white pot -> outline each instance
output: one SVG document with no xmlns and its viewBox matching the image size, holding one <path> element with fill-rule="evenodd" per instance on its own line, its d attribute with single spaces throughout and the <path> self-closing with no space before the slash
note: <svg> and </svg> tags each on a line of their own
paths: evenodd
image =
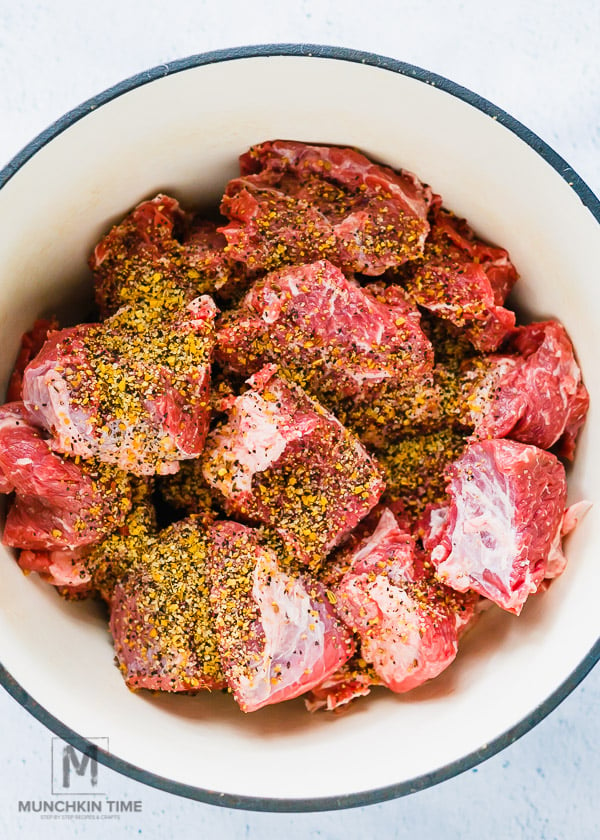
<svg viewBox="0 0 600 840">
<path fill-rule="evenodd" d="M 237 156 L 257 141 L 280 138 L 352 145 L 388 165 L 410 169 L 444 195 L 445 205 L 469 219 L 480 236 L 508 248 L 521 275 L 516 296 L 522 317 L 559 317 L 573 338 L 591 397 L 591 409 L 569 480 L 571 500 L 600 498 L 600 448 L 594 434 L 600 385 L 597 351 L 600 308 L 596 260 L 600 250 L 600 203 L 564 161 L 519 123 L 467 90 L 410 65 L 341 49 L 275 46 L 250 48 L 194 57 L 144 73 L 112 89 L 67 115 L 33 142 L 0 175 L 0 321 L 2 332 L 0 379 L 6 383 L 22 334 L 40 314 L 84 313 L 91 283 L 85 260 L 101 234 L 138 201 L 161 190 L 175 195 L 184 204 L 215 206 L 228 178 L 236 174 Z M 501 749 L 536 723 L 569 693 L 599 657 L 598 623 L 600 508 L 597 504 L 567 542 L 568 570 L 545 593 L 530 599 L 519 619 L 493 608 L 463 641 L 457 660 L 441 677 L 404 697 L 377 690 L 343 715 L 307 714 L 301 699 L 246 716 L 223 694 L 191 697 L 129 693 L 117 669 L 103 610 L 96 602 L 66 603 L 34 575 L 25 578 L 6 548 L 0 566 L 0 653 L 5 687 L 51 729 L 83 749 L 86 737 L 109 737 L 110 753 L 99 756 L 109 766 L 149 784 L 209 802 L 267 810 L 306 810 L 363 804 L 411 792 L 458 773 Z"/>
</svg>

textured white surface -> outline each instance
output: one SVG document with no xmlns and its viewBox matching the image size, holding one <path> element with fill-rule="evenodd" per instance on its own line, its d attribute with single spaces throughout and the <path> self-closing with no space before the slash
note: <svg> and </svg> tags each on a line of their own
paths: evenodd
<svg viewBox="0 0 600 840">
<path fill-rule="evenodd" d="M 450 5 L 427 0 L 399 3 L 307 2 L 294 5 L 261 0 L 250 5 L 239 2 L 165 4 L 152 0 L 142 3 L 97 2 L 93 8 L 76 2 L 8 4 L 0 1 L 0 164 L 67 109 L 126 76 L 150 66 L 195 52 L 246 43 L 293 41 L 329 43 L 376 51 L 429 68 L 479 92 L 524 122 L 563 155 L 596 192 L 600 192 L 600 60 L 596 55 L 600 10 L 595 0 L 520 4 L 512 0 L 496 10 L 474 0 Z M 109 823 L 115 836 L 288 837 L 360 838 L 368 836 L 426 838 L 486 836 L 494 837 L 569 838 L 598 836 L 600 826 L 595 799 L 599 767 L 596 750 L 600 728 L 596 711 L 600 698 L 599 669 L 543 723 L 514 746 L 470 773 L 408 798 L 351 812 L 305 815 L 251 815 L 188 802 L 139 785 L 101 768 L 102 782 L 113 797 L 142 800 L 143 815 Z M 18 798 L 48 798 L 50 734 L 2 692 L 2 790 L 0 802 L 0 828 L 3 837 L 107 837 L 108 825 L 82 821 L 41 823 L 37 817 L 17 814 Z"/>
</svg>

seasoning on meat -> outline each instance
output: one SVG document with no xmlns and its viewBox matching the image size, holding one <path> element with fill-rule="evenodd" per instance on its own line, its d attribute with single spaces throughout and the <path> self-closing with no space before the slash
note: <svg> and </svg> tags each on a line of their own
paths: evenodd
<svg viewBox="0 0 600 840">
<path fill-rule="evenodd" d="M 236 399 L 226 422 L 218 425 L 208 438 L 203 458 L 205 479 L 222 494 L 228 511 L 249 519 L 269 525 L 296 542 L 299 551 L 306 555 L 307 562 L 318 564 L 354 527 L 375 505 L 384 488 L 378 467 L 355 436 L 297 386 L 277 374 L 273 365 L 264 368 L 249 380 L 250 389 Z"/>
<path fill-rule="evenodd" d="M 163 500 L 175 510 L 199 516 L 207 526 L 213 521 L 216 515 L 214 499 L 215 494 L 204 478 L 202 470 L 202 460 L 200 458 L 181 462 L 178 472 L 173 474 L 157 477 L 157 488 Z"/>
<path fill-rule="evenodd" d="M 460 327 L 477 349 L 484 351 L 495 350 L 515 323 L 514 313 L 500 305 L 518 277 L 506 251 L 477 241 L 465 222 L 442 208 L 438 196 L 431 213 L 431 231 L 425 244 L 423 258 L 410 265 L 401 275 L 404 287 L 411 299 L 421 306 Z"/>
<path fill-rule="evenodd" d="M 151 496 L 151 486 L 147 479 L 140 479 L 134 484 L 132 498 L 132 508 L 123 525 L 85 552 L 82 561 L 94 589 L 107 603 L 111 602 L 115 588 L 136 564 L 144 559 L 157 537 L 157 519 Z"/>
<path fill-rule="evenodd" d="M 125 307 L 101 324 L 84 324 L 54 333 L 24 372 L 23 396 L 29 417 L 52 434 L 52 447 L 58 451 L 87 458 L 94 457 L 137 475 L 176 472 L 179 460 L 197 457 L 202 451 L 209 420 L 210 365 L 214 336 L 213 324 L 216 308 L 211 298 L 204 296 L 195 300 L 180 312 L 166 313 L 155 305 Z"/>
<path fill-rule="evenodd" d="M 110 624 L 119 665 L 128 686 L 133 689 L 142 688 L 172 692 L 210 690 L 225 687 L 209 603 L 210 585 L 206 567 L 208 553 L 205 530 L 192 516 L 161 531 L 123 580 L 117 584 L 112 594 Z"/>
<path fill-rule="evenodd" d="M 322 584 L 305 574 L 299 574 L 293 569 L 295 565 L 294 548 L 269 530 L 259 531 L 234 522 L 219 522 L 211 530 L 211 570 L 212 578 L 211 601 L 215 615 L 215 632 L 227 682 L 243 712 L 254 711 L 266 705 L 296 697 L 330 677 L 354 652 L 352 637 L 337 617 Z"/>
<path fill-rule="evenodd" d="M 37 551 L 70 551 L 99 541 L 122 524 L 131 506 L 131 488 L 129 475 L 93 460 L 71 459 L 53 452 L 42 432 L 31 424 L 22 403 L 16 402 L 0 406 L 0 492 L 16 494 L 9 506 L 4 529 L 3 540 L 6 545 Z"/>
<path fill-rule="evenodd" d="M 472 614 L 474 600 L 472 596 L 464 596 L 437 582 L 416 549 L 414 538 L 401 530 L 392 512 L 386 509 L 381 515 L 374 531 L 367 534 L 357 547 L 352 546 L 344 559 L 349 568 L 333 588 L 337 612 L 351 630 L 360 636 L 360 657 L 372 666 L 380 681 L 395 692 L 405 692 L 438 675 L 454 660 L 458 647 L 458 630 Z"/>
<path fill-rule="evenodd" d="M 383 469 L 386 486 L 385 500 L 389 502 L 401 502 L 404 510 L 415 519 L 419 519 L 428 505 L 444 502 L 446 494 L 445 468 L 459 456 L 466 444 L 464 435 L 447 426 L 439 431 L 418 434 L 393 441 L 376 453 L 376 458 Z"/>
<path fill-rule="evenodd" d="M 55 587 L 60 595 L 68 599 L 83 599 L 94 593 L 94 587 L 85 560 L 85 550 L 81 548 L 70 550 L 35 550 L 25 549 L 19 552 L 18 564 L 25 573 L 36 572 L 43 581 Z"/>
<path fill-rule="evenodd" d="M 144 305 L 153 299 L 161 301 L 163 306 L 180 306 L 226 282 L 234 268 L 233 263 L 225 253 L 226 239 L 217 232 L 215 223 L 192 218 L 182 211 L 177 200 L 160 193 L 154 199 L 142 202 L 98 243 L 88 263 L 93 273 L 96 300 L 102 318 L 114 314 L 124 305 Z"/>
<path fill-rule="evenodd" d="M 276 362 L 285 373 L 309 393 L 333 408 L 339 400 L 349 398 L 367 403 L 379 393 L 383 384 L 402 393 L 414 390 L 414 385 L 431 376 L 433 365 L 433 349 L 420 328 L 420 313 L 407 301 L 400 288 L 374 286 L 363 289 L 325 259 L 314 263 L 283 269 L 256 282 L 237 307 L 226 313 L 221 320 L 217 335 L 217 357 L 228 369 L 245 376 L 253 374 L 268 362 Z"/>
<path fill-rule="evenodd" d="M 354 656 L 337 671 L 306 694 L 304 702 L 308 711 L 313 712 L 323 709 L 327 711 L 332 711 L 348 704 L 357 698 L 367 696 L 370 692 L 372 686 L 382 684 L 380 680 L 371 666 L 358 656 Z"/>
<path fill-rule="evenodd" d="M 245 263 L 250 270 L 272 271 L 282 266 L 328 259 L 346 272 L 359 271 L 368 275 L 378 275 L 422 254 L 424 241 L 429 229 L 427 215 L 432 195 L 430 189 L 409 172 L 399 172 L 374 164 L 361 154 L 351 149 L 317 146 L 281 140 L 256 145 L 240 158 L 241 176 L 228 183 L 220 211 L 231 220 L 222 230 L 227 239 L 230 256 Z"/>
</svg>

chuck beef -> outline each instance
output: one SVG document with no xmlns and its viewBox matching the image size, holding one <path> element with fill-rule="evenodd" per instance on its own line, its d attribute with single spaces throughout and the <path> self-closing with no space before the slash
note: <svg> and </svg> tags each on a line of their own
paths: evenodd
<svg viewBox="0 0 600 840">
<path fill-rule="evenodd" d="M 88 458 L 94 457 L 137 475 L 176 472 L 179 460 L 197 457 L 202 450 L 209 419 L 210 366 L 214 336 L 213 321 L 217 310 L 211 298 L 204 296 L 193 301 L 183 310 L 167 313 L 148 304 L 145 308 L 125 307 L 101 324 L 85 324 L 54 333 L 26 369 L 23 380 L 23 397 L 29 416 L 52 434 L 52 446 L 56 451 Z"/>
<path fill-rule="evenodd" d="M 110 628 L 120 669 L 129 687 L 176 692 L 223 688 L 225 684 L 214 631 L 209 599 L 210 585 L 206 566 L 208 555 L 205 531 L 193 516 L 165 529 L 160 533 L 126 575 L 114 588 L 111 600 Z"/>
<path fill-rule="evenodd" d="M 144 304 L 150 300 L 167 299 L 171 296 L 182 298 L 186 302 L 227 282 L 234 263 L 225 255 L 226 239 L 217 232 L 215 223 L 192 218 L 184 213 L 175 199 L 160 193 L 154 199 L 142 202 L 98 243 L 89 261 L 94 277 L 95 296 L 102 318 L 112 315 L 122 306 Z"/>
<path fill-rule="evenodd" d="M 505 297 L 517 278 L 517 274 L 504 249 L 492 247 L 476 240 L 467 223 L 440 207 L 438 199 L 432 211 L 431 230 L 425 244 L 423 259 L 415 262 L 415 268 L 409 267 L 404 280 L 404 286 L 409 296 L 419 305 L 460 328 L 478 350 L 488 351 L 496 349 L 510 329 L 515 325 L 515 314 L 501 305 Z"/>
<path fill-rule="evenodd" d="M 257 281 L 236 308 L 227 312 L 221 321 L 217 336 L 218 357 L 228 369 L 245 376 L 255 373 L 265 362 L 274 362 L 310 393 L 330 404 L 348 397 L 365 403 L 380 392 L 383 386 L 401 393 L 432 374 L 434 350 L 420 328 L 420 314 L 397 287 L 364 289 L 346 278 L 340 270 L 325 259 L 311 264 L 283 269 Z"/>
<path fill-rule="evenodd" d="M 93 593 L 94 589 L 88 569 L 83 557 L 85 553 L 82 549 L 67 550 L 35 551 L 27 549 L 20 552 L 18 559 L 19 566 L 27 573 L 36 572 L 44 582 L 56 587 L 60 594 L 68 598 L 83 598 Z"/>
<path fill-rule="evenodd" d="M 241 176 L 229 182 L 220 210 L 231 222 L 221 229 L 227 238 L 230 256 L 245 263 L 250 270 L 273 270 L 283 265 L 306 263 L 325 258 L 346 271 L 359 271 L 369 275 L 378 275 L 422 254 L 424 241 L 429 229 L 427 213 L 432 197 L 431 190 L 412 174 L 404 171 L 398 173 L 386 167 L 374 164 L 361 154 L 351 149 L 308 145 L 296 142 L 274 141 L 255 146 L 240 158 Z"/>
<path fill-rule="evenodd" d="M 581 372 L 575 359 L 572 344 L 563 326 L 554 320 L 516 328 L 505 341 L 499 354 L 492 355 L 468 366 L 465 386 L 467 411 L 466 421 L 474 426 L 474 434 L 481 438 L 494 438 L 507 437 L 546 449 L 558 442 L 560 454 L 572 459 L 578 432 L 585 419 L 590 399 L 581 379 Z"/>
<path fill-rule="evenodd" d="M 21 341 L 21 346 L 8 386 L 6 396 L 7 402 L 22 401 L 22 391 L 23 373 L 30 362 L 40 351 L 50 333 L 58 330 L 58 323 L 56 319 L 37 319 L 32 329 L 23 335 Z"/>
<path fill-rule="evenodd" d="M 337 617 L 329 600 L 324 586 L 304 573 L 295 572 L 295 549 L 270 531 L 259 531 L 234 522 L 219 522 L 211 529 L 211 570 L 212 578 L 211 601 L 215 615 L 215 631 L 224 672 L 229 686 L 243 711 L 250 712 L 270 704 L 293 698 L 309 690 L 338 670 L 354 651 L 352 637 Z"/>
<path fill-rule="evenodd" d="M 549 559 L 555 561 L 562 527 L 566 496 L 565 469 L 555 456 L 536 447 L 509 440 L 488 440 L 471 444 L 449 470 L 449 505 L 431 510 L 429 517 L 429 532 L 425 541 L 440 579 L 461 593 L 471 589 L 490 599 L 508 611 L 519 614 L 529 594 L 536 592 L 548 572 Z"/>
<path fill-rule="evenodd" d="M 308 711 L 313 712 L 320 710 L 332 711 L 348 704 L 353 700 L 368 695 L 372 686 L 381 684 L 381 680 L 377 676 L 371 667 L 358 657 L 353 657 L 338 670 L 310 691 L 305 698 L 305 704 Z"/>
<path fill-rule="evenodd" d="M 122 524 L 131 506 L 131 493 L 129 477 L 94 460 L 78 462 L 55 453 L 41 431 L 32 425 L 21 403 L 8 403 L 0 408 L 0 492 L 16 494 L 9 506 L 3 537 L 5 545 L 38 551 L 51 551 L 67 552 L 99 541 L 106 535 Z M 63 566 L 64 557 L 56 555 L 50 562 Z"/>
<path fill-rule="evenodd" d="M 384 488 L 379 469 L 355 436 L 297 386 L 276 374 L 274 366 L 267 366 L 249 380 L 251 388 L 235 400 L 226 422 L 222 423 L 209 435 L 203 459 L 205 479 L 223 495 L 228 510 L 251 520 L 267 524 L 296 541 L 298 548 L 309 562 L 318 562 L 349 533 L 377 502 Z"/>
<path fill-rule="evenodd" d="M 117 529 L 92 544 L 71 549 L 35 550 L 21 550 L 17 563 L 27 573 L 34 571 L 46 582 L 56 587 L 61 595 L 70 598 L 83 598 L 97 593 L 110 603 L 115 585 L 126 573 L 148 548 L 156 531 L 156 517 L 150 498 L 151 487 L 144 481 L 133 481 L 131 491 L 131 509 Z"/>
<path fill-rule="evenodd" d="M 347 570 L 333 588 L 336 610 L 350 629 L 360 637 L 360 657 L 372 667 L 380 681 L 395 692 L 408 691 L 441 673 L 456 657 L 459 631 L 473 612 L 473 597 L 459 595 L 435 580 L 421 553 L 417 552 L 414 538 L 400 528 L 392 512 L 387 508 L 382 513 L 374 530 L 366 534 L 358 545 L 351 545 L 336 561 L 347 564 Z"/>
</svg>

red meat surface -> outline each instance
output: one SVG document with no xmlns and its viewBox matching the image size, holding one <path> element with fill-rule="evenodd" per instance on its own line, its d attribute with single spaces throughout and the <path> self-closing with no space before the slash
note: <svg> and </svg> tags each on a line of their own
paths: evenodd
<svg viewBox="0 0 600 840">
<path fill-rule="evenodd" d="M 573 504 L 565 510 L 560 526 L 556 533 L 548 554 L 548 558 L 546 563 L 544 580 L 540 585 L 537 591 L 542 591 L 555 578 L 561 575 L 567 564 L 567 559 L 564 553 L 562 544 L 563 538 L 574 530 L 592 506 L 591 501 L 583 500 Z"/>
<path fill-rule="evenodd" d="M 441 208 L 441 196 L 434 196 L 432 211 L 433 221 L 431 241 L 445 240 L 444 244 L 440 244 L 440 255 L 457 262 L 468 257 L 475 263 L 482 267 L 493 290 L 494 300 L 497 305 L 502 305 L 518 278 L 518 274 L 505 249 L 488 244 L 478 239 L 466 221 Z"/>
<path fill-rule="evenodd" d="M 22 397 L 22 383 L 24 370 L 32 359 L 37 355 L 46 341 L 49 333 L 55 331 L 58 327 L 57 319 L 38 319 L 34 324 L 33 328 L 22 336 L 21 347 L 7 389 L 6 398 L 7 402 L 21 401 Z"/>
<path fill-rule="evenodd" d="M 237 307 L 223 315 L 217 335 L 217 356 L 227 369 L 249 377 L 267 362 L 276 362 L 284 372 L 315 396 L 367 400 L 381 391 L 381 386 L 402 391 L 431 374 L 433 367 L 433 348 L 420 328 L 420 312 L 409 303 L 398 286 L 378 289 L 379 297 L 348 280 L 340 270 L 326 260 L 310 264 L 285 268 L 256 282 Z"/>
<path fill-rule="evenodd" d="M 204 296 L 193 301 L 183 310 L 170 314 L 150 307 L 146 309 L 125 307 L 101 324 L 85 324 L 54 333 L 25 371 L 23 382 L 23 399 L 30 417 L 52 435 L 52 446 L 56 451 L 88 458 L 94 457 L 137 475 L 177 472 L 179 460 L 196 457 L 202 452 L 209 419 L 210 366 L 214 336 L 213 324 L 216 308 L 211 298 Z"/>
<path fill-rule="evenodd" d="M 565 469 L 555 456 L 534 446 L 503 439 L 472 443 L 449 469 L 449 506 L 432 510 L 429 517 L 429 532 L 425 541 L 440 578 L 449 586 L 461 592 L 471 589 L 490 599 L 508 611 L 519 614 L 528 596 L 536 591 L 548 572 L 549 558 L 555 557 L 557 536 L 562 526 L 566 496 Z"/>
<path fill-rule="evenodd" d="M 20 552 L 18 560 L 19 565 L 26 573 L 36 572 L 44 582 L 48 583 L 58 588 L 61 594 L 71 597 L 84 597 L 92 593 L 94 589 L 91 578 L 84 559 L 82 549 L 75 549 L 71 551 L 56 550 L 50 551 L 33 551 L 28 549 Z"/>
<path fill-rule="evenodd" d="M 585 419 L 590 398 L 581 380 L 581 372 L 575 359 L 572 344 L 563 326 L 554 320 L 516 328 L 502 345 L 502 354 L 495 354 L 480 362 L 478 368 L 472 369 L 467 384 L 468 421 L 474 426 L 474 434 L 481 438 L 507 437 L 546 449 L 559 442 L 559 451 L 569 458 L 573 457 L 577 434 Z"/>
<path fill-rule="evenodd" d="M 473 613 L 473 599 L 459 595 L 436 581 L 416 551 L 414 538 L 400 528 L 391 510 L 384 510 L 374 530 L 346 552 L 342 549 L 342 559 L 349 568 L 333 588 L 336 610 L 350 629 L 360 637 L 360 657 L 371 666 L 382 683 L 395 692 L 406 692 L 441 673 L 455 658 L 458 645 L 458 630 Z"/>
<path fill-rule="evenodd" d="M 176 200 L 164 194 L 160 194 L 151 200 L 142 202 L 104 237 L 99 242 L 88 262 L 93 273 L 96 299 L 102 318 L 114 314 L 122 305 L 144 303 L 149 300 L 181 294 L 186 302 L 225 283 L 234 269 L 233 263 L 224 251 L 226 241 L 213 223 L 188 216 L 181 208 Z"/>
<path fill-rule="evenodd" d="M 195 288 L 199 291 L 215 291 L 226 297 L 237 290 L 242 284 L 247 285 L 249 277 L 244 263 L 234 260 L 229 256 L 226 238 L 215 223 L 195 216 L 186 235 L 183 244 L 185 262 L 191 266 L 188 271 L 188 278 L 196 283 Z"/>
<path fill-rule="evenodd" d="M 307 560 L 319 561 L 349 533 L 377 502 L 384 488 L 378 467 L 355 436 L 297 386 L 276 374 L 274 365 L 268 365 L 248 381 L 252 388 L 236 399 L 227 420 L 209 434 L 203 458 L 205 480 L 223 495 L 228 510 L 251 520 L 267 524 L 296 541 L 299 551 L 305 554 Z"/>
<path fill-rule="evenodd" d="M 43 581 L 56 587 L 63 596 L 80 598 L 97 593 L 110 603 L 116 585 L 149 547 L 157 533 L 155 512 L 150 500 L 151 487 L 146 483 L 133 482 L 131 490 L 131 509 L 118 527 L 99 541 L 70 550 L 24 550 L 19 553 L 18 564 L 26 573 L 36 572 Z"/>
<path fill-rule="evenodd" d="M 42 551 L 67 551 L 96 542 L 122 524 L 131 504 L 130 482 L 125 473 L 109 469 L 95 461 L 76 462 L 54 452 L 40 431 L 29 422 L 22 403 L 8 403 L 0 408 L 0 493 L 16 493 L 8 509 L 3 537 L 4 543 L 9 546 Z"/>
<path fill-rule="evenodd" d="M 211 601 L 215 616 L 215 628 L 223 669 L 229 686 L 243 711 L 250 712 L 270 704 L 293 698 L 309 690 L 338 670 L 354 651 L 352 637 L 337 617 L 322 585 L 305 574 L 294 573 L 291 568 L 295 551 L 270 532 L 257 530 L 232 522 L 219 522 L 211 530 Z"/>
<path fill-rule="evenodd" d="M 517 274 L 504 249 L 492 247 L 476 240 L 464 220 L 459 219 L 437 205 L 432 212 L 431 230 L 425 243 L 423 259 L 416 262 L 414 271 L 407 273 L 404 283 L 407 293 L 417 304 L 459 327 L 478 350 L 489 351 L 496 349 L 515 323 L 515 314 L 501 305 L 507 293 L 517 279 Z"/>
<path fill-rule="evenodd" d="M 230 256 L 245 263 L 252 270 L 272 270 L 286 264 L 306 263 L 325 258 L 347 271 L 359 271 L 369 275 L 378 275 L 422 254 L 424 240 L 429 230 L 427 213 L 431 200 L 431 190 L 410 173 L 376 165 L 354 150 L 335 147 L 313 146 L 297 142 L 275 141 L 255 146 L 240 158 L 241 176 L 229 182 L 220 210 L 231 222 L 221 229 L 227 238 Z"/>
<path fill-rule="evenodd" d="M 206 532 L 193 516 L 163 530 L 147 548 L 123 579 L 117 583 L 112 594 L 110 623 L 119 667 L 129 687 L 174 692 L 181 692 L 219 689 L 225 686 L 218 653 L 209 600 L 210 586 L 206 567 L 207 557 Z"/>
</svg>

